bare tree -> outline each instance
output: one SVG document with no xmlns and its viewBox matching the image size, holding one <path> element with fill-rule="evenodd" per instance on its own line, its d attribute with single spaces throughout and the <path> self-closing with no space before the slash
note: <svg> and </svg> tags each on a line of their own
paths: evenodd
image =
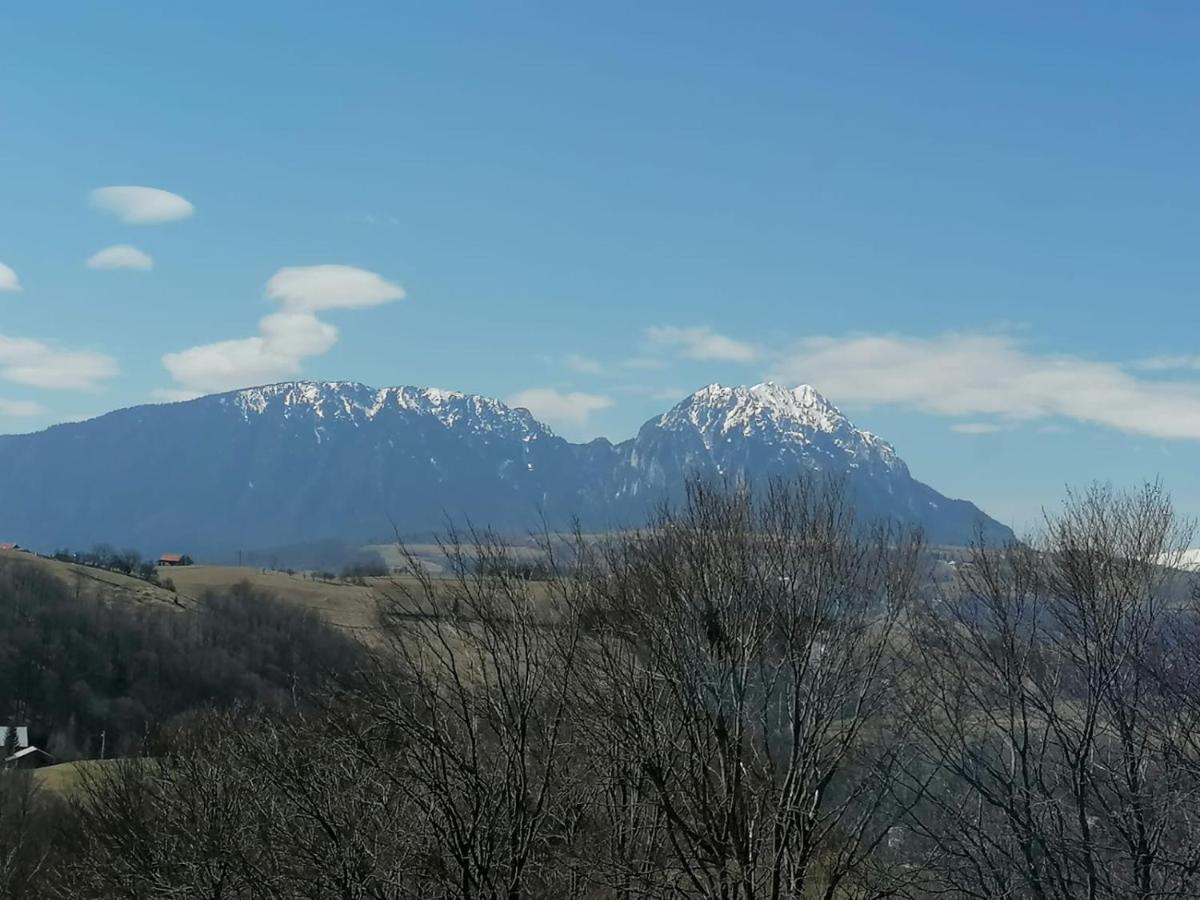
<svg viewBox="0 0 1200 900">
<path fill-rule="evenodd" d="M 8 878 L 18 857 L 42 867 L 48 896 L 249 898 L 735 900 L 918 898 L 1179 898 L 1200 896 L 1200 600 L 1178 565 L 1190 534 L 1156 484 L 1130 495 L 1099 488 L 1071 496 L 1034 542 L 975 547 L 952 589 L 933 590 L 918 534 L 857 520 L 845 483 L 805 480 L 753 490 L 692 483 L 681 507 L 664 507 L 644 530 L 563 541 L 545 538 L 536 566 L 487 532 L 450 533 L 443 544 L 447 571 L 434 577 L 415 558 L 379 607 L 384 639 L 364 667 L 289 708 L 238 710 L 182 724 L 148 759 L 115 764 L 86 779 L 56 864 L 0 841 L 0 873 Z"/>
<path fill-rule="evenodd" d="M 50 844 L 45 821 L 41 815 L 43 798 L 30 772 L 25 770 L 0 768 L 0 898 L 8 899 L 30 896 L 50 858 Z"/>
<path fill-rule="evenodd" d="M 691 483 L 682 509 L 664 508 L 648 529 L 618 538 L 601 550 L 588 576 L 598 634 L 588 653 L 592 744 L 606 747 L 623 779 L 607 786 L 629 796 L 610 813 L 615 827 L 641 831 L 640 839 L 620 848 L 627 866 L 613 878 L 631 894 L 630 884 L 646 895 L 740 898 L 887 896 L 899 880 L 882 865 L 890 832 L 907 805 L 894 788 L 894 771 L 909 751 L 904 722 L 894 715 L 899 658 L 892 646 L 897 626 L 917 587 L 921 543 L 918 536 L 857 523 L 846 486 L 828 481 L 772 485 L 759 494 Z"/>
<path fill-rule="evenodd" d="M 124 761 L 85 777 L 72 829 L 73 844 L 51 881 L 54 897 L 106 897 L 300 898 L 370 898 L 374 900 L 403 900 L 426 896 L 407 825 L 415 813 L 359 755 L 358 742 L 347 735 L 345 715 L 327 709 L 317 716 L 211 715 L 173 736 L 169 751 L 158 758 Z"/>
<path fill-rule="evenodd" d="M 472 531 L 465 537 L 452 530 L 443 544 L 448 571 L 435 579 L 415 557 L 408 557 L 408 578 L 399 579 L 380 609 L 390 651 L 359 696 L 374 721 L 407 748 L 405 754 L 381 769 L 420 812 L 417 826 L 442 878 L 431 877 L 426 896 L 477 898 L 568 897 L 576 890 L 567 851 L 577 831 L 580 812 L 573 798 L 575 728 L 569 703 L 582 635 L 569 595 L 579 589 L 571 578 L 532 580 L 502 540 L 490 533 Z M 554 566 L 554 546 L 546 543 L 547 566 Z"/>
<path fill-rule="evenodd" d="M 1197 894 L 1197 783 L 1169 756 L 1169 736 L 1180 718 L 1162 687 L 1168 626 L 1181 613 L 1181 578 L 1175 566 L 1190 534 L 1158 484 L 1123 495 L 1102 487 L 1069 496 L 1061 513 L 1049 517 L 1038 541 L 993 548 L 978 544 L 955 592 L 929 603 L 912 636 L 919 665 L 906 696 L 923 737 L 924 758 L 913 777 L 936 773 L 935 785 L 909 821 L 915 837 L 938 854 L 937 874 L 927 889 L 974 897 L 1109 898 L 1189 897 Z"/>
</svg>

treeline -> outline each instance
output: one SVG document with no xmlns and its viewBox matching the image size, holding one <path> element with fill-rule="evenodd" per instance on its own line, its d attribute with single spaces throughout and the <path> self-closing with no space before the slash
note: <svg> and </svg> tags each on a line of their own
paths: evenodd
<svg viewBox="0 0 1200 900">
<path fill-rule="evenodd" d="M 61 760 L 136 753 L 157 728 L 182 715 L 246 701 L 278 709 L 336 676 L 355 669 L 360 645 L 333 631 L 317 617 L 243 585 L 204 597 L 193 609 L 105 602 L 34 565 L 17 563 L 0 568 L 0 721 L 28 725 L 39 744 Z"/>
<path fill-rule="evenodd" d="M 111 571 L 137 578 L 174 590 L 174 585 L 169 578 L 160 580 L 154 561 L 143 558 L 141 552 L 135 549 L 119 550 L 107 544 L 98 544 L 88 551 L 75 551 L 68 548 L 59 549 L 52 554 L 51 558 L 61 562 L 68 562 Z M 185 555 L 180 562 L 184 565 L 192 565 L 192 559 Z"/>
<path fill-rule="evenodd" d="M 286 898 L 661 898 L 874 900 L 952 898 L 1196 898 L 1200 893 L 1200 606 L 1189 577 L 1173 568 L 1190 536 L 1158 486 L 1129 496 L 1098 489 L 1070 498 L 1035 542 L 976 548 L 953 588 L 931 590 L 919 535 L 858 523 L 841 487 L 805 482 L 754 494 L 692 486 L 683 508 L 665 511 L 644 531 L 547 551 L 558 575 L 542 582 L 527 578 L 498 539 L 449 546 L 450 578 L 434 580 L 417 570 L 380 606 L 387 646 L 303 705 L 231 710 L 180 724 L 155 754 L 94 778 L 59 816 L 31 813 L 29 833 L 44 837 L 8 854 L 28 896 Z"/>
</svg>

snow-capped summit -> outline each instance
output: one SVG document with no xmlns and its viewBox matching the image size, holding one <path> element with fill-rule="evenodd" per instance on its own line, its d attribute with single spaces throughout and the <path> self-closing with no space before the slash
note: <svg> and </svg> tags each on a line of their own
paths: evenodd
<svg viewBox="0 0 1200 900">
<path fill-rule="evenodd" d="M 717 412 L 723 416 L 719 424 L 722 430 L 747 429 L 766 421 L 786 421 L 823 431 L 831 432 L 847 426 L 848 422 L 838 409 L 810 385 L 801 385 L 793 389 L 769 381 L 749 386 L 729 387 L 714 383 L 695 392 L 662 417 L 664 424 L 685 415 L 697 427 L 708 428 Z"/>
<path fill-rule="evenodd" d="M 750 386 L 709 385 L 693 393 L 664 414 L 645 423 L 634 440 L 618 446 L 622 454 L 614 490 L 616 501 L 636 508 L 650 497 L 677 494 L 687 477 L 694 475 L 732 482 L 758 482 L 807 474 L 844 479 L 856 498 L 859 511 L 865 518 L 880 517 L 922 525 L 932 541 L 965 544 L 978 521 L 995 536 L 1008 537 L 1011 533 L 966 501 L 948 499 L 913 477 L 892 446 L 875 435 L 855 427 L 839 409 L 810 384 L 789 388 L 770 381 Z"/>
<path fill-rule="evenodd" d="M 676 432 L 694 430 L 709 451 L 742 438 L 765 442 L 778 447 L 790 446 L 810 453 L 844 455 L 849 466 L 873 465 L 888 469 L 901 469 L 904 465 L 890 445 L 869 432 L 859 430 L 830 402 L 813 387 L 806 384 L 792 389 L 769 381 L 746 387 L 728 387 L 713 383 L 690 395 L 656 421 L 659 429 Z"/>
<path fill-rule="evenodd" d="M 360 425 L 389 414 L 409 414 L 428 417 L 448 428 L 460 428 L 476 432 L 503 432 L 523 437 L 552 436 L 552 432 L 524 409 L 511 407 L 493 398 L 442 389 L 405 386 L 378 389 L 354 382 L 285 382 L 240 390 L 208 399 L 231 405 L 241 411 L 243 418 L 276 414 L 288 419 L 305 418 L 345 422 Z"/>
<path fill-rule="evenodd" d="M 447 516 L 510 530 L 578 522 L 591 530 L 635 524 L 662 498 L 678 497 L 689 476 L 751 482 L 814 473 L 846 479 L 865 517 L 881 516 L 924 526 L 934 542 L 965 542 L 979 521 L 997 537 L 1011 534 L 966 501 L 948 499 L 914 478 L 889 444 L 855 426 L 813 387 L 769 383 L 732 387 L 709 385 L 643 425 L 636 436 L 615 446 L 602 438 L 583 445 L 566 442 L 524 410 L 479 395 L 422 387 L 376 388 L 353 382 L 289 382 L 217 394 L 188 401 L 137 407 L 27 435 L 0 436 L 0 531 L 34 547 L 85 546 L 103 541 L 157 552 L 163 544 L 203 555 L 331 538 L 347 542 L 387 539 L 393 529 L 425 533 L 441 526 Z"/>
</svg>

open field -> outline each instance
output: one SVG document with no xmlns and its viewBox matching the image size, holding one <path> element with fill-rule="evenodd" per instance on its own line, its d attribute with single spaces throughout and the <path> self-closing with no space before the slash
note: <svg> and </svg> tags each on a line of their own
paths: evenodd
<svg viewBox="0 0 1200 900">
<path fill-rule="evenodd" d="M 0 566 L 24 564 L 35 567 L 52 575 L 81 595 L 94 596 L 107 603 L 160 604 L 171 610 L 184 611 L 193 608 L 208 591 L 225 591 L 241 583 L 317 614 L 334 626 L 369 642 L 376 633 L 376 610 L 379 599 L 414 585 L 414 580 L 403 575 L 364 579 L 361 583 L 325 581 L 296 574 L 247 567 L 198 565 L 159 568 L 159 577 L 174 582 L 176 593 L 139 579 L 102 569 L 64 562 L 17 551 L 0 551 Z"/>
<path fill-rule="evenodd" d="M 359 632 L 374 628 L 377 591 L 375 587 L 338 582 L 324 582 L 295 575 L 252 568 L 200 566 L 162 568 L 158 570 L 160 578 L 172 580 L 176 587 L 176 593 L 139 579 L 102 569 L 54 560 L 18 551 L 0 551 L 0 566 L 21 564 L 33 566 L 55 576 L 77 593 L 94 596 L 108 603 L 160 604 L 175 610 L 191 609 L 208 590 L 225 590 L 241 582 L 247 582 L 257 589 L 273 594 L 282 600 L 316 612 L 332 624 L 345 630 Z"/>
<path fill-rule="evenodd" d="M 164 580 L 169 579 L 176 587 L 174 592 L 139 579 L 102 569 L 47 558 L 19 551 L 0 551 L 0 567 L 10 564 L 23 564 L 36 567 L 54 576 L 80 595 L 93 596 L 107 603 L 160 604 L 174 612 L 194 609 L 208 591 L 226 591 L 240 583 L 245 583 L 284 602 L 314 612 L 335 627 L 370 644 L 378 637 L 377 607 L 380 600 L 417 587 L 415 579 L 400 575 L 367 578 L 355 581 L 327 581 L 300 574 L 250 567 L 200 565 L 158 568 L 158 576 Z M 414 612 L 414 619 L 440 615 L 439 601 L 431 605 L 421 602 Z M 437 554 L 434 544 L 417 548 L 424 560 Z M 536 550 L 527 550 L 530 561 L 536 559 Z M 512 548 L 519 559 L 525 556 L 518 552 L 526 548 Z M 543 587 L 535 582 L 532 589 L 539 592 Z M 437 575 L 430 566 L 437 588 Z"/>
<path fill-rule="evenodd" d="M 337 627 L 352 631 L 374 629 L 377 592 L 373 587 L 340 582 L 327 582 L 281 572 L 244 567 L 195 565 L 159 569 L 160 577 L 171 578 L 180 594 L 196 600 L 211 590 L 223 590 L 245 581 L 255 588 L 272 594 L 285 601 L 315 612 Z"/>
<path fill-rule="evenodd" d="M 57 764 L 33 770 L 33 777 L 39 787 L 51 793 L 63 796 L 70 796 L 78 787 L 85 774 L 97 774 L 118 764 L 120 760 L 109 759 L 105 760 L 82 760 Z"/>
<path fill-rule="evenodd" d="M 432 542 L 404 543 L 404 549 L 411 553 L 430 574 L 440 574 L 446 569 L 446 558 L 442 547 Z M 362 549 L 378 554 L 389 568 L 395 569 L 405 567 L 407 560 L 399 543 L 384 543 L 368 545 Z M 514 539 L 507 546 L 508 551 L 514 561 L 532 563 L 543 559 L 544 555 L 540 547 L 534 545 L 527 540 Z M 476 544 L 465 543 L 463 549 L 469 554 L 476 552 Z"/>
</svg>

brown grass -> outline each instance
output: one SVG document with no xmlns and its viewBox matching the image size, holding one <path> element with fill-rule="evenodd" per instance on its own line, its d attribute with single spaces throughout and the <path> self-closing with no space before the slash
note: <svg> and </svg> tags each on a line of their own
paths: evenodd
<svg viewBox="0 0 1200 900">
<path fill-rule="evenodd" d="M 178 598 L 172 592 L 139 579 L 101 569 L 39 557 L 33 554 L 17 551 L 0 551 L 0 565 L 25 563 L 39 567 L 58 578 L 75 593 L 96 596 L 107 601 L 143 603 L 161 603 L 179 609 Z"/>
<path fill-rule="evenodd" d="M 85 774 L 98 774 L 117 765 L 120 760 L 108 759 L 106 760 L 81 760 L 73 762 L 62 763 L 33 770 L 32 774 L 35 782 L 42 790 L 61 796 L 68 797 L 78 789 Z"/>
</svg>

